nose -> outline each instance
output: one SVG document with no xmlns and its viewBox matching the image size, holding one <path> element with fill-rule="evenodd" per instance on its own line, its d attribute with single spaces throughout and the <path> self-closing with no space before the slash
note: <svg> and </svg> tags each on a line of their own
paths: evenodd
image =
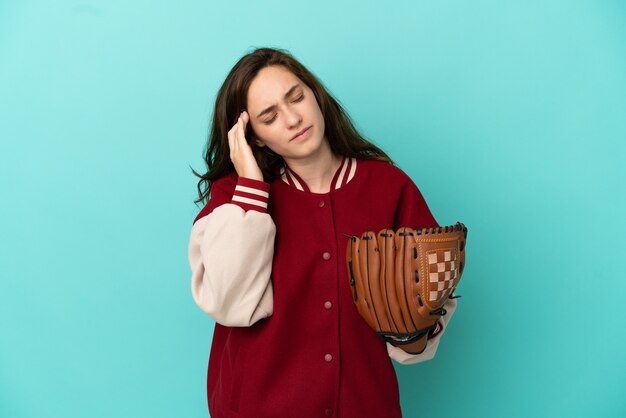
<svg viewBox="0 0 626 418">
<path fill-rule="evenodd" d="M 285 120 L 287 124 L 290 128 L 293 127 L 297 127 L 300 123 L 302 119 L 300 114 L 298 113 L 296 109 L 292 108 L 287 108 L 284 114 L 285 116 Z"/>
</svg>

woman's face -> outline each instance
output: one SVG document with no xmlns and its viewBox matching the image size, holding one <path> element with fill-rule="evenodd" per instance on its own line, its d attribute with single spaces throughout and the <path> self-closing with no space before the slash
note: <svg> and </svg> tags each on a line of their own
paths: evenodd
<svg viewBox="0 0 626 418">
<path fill-rule="evenodd" d="M 250 123 L 258 139 L 256 143 L 260 146 L 267 146 L 273 151 L 286 159 L 294 159 L 307 157 L 318 151 L 326 139 L 324 135 L 325 128 L 323 116 L 312 90 L 303 82 L 283 66 L 270 66 L 262 69 L 252 81 L 247 94 L 247 111 L 250 117 Z M 296 136 L 305 129 L 304 135 Z"/>
</svg>

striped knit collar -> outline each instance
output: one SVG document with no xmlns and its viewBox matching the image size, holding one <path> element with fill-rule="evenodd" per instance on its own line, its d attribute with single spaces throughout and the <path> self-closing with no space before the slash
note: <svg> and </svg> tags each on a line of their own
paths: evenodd
<svg viewBox="0 0 626 418">
<path fill-rule="evenodd" d="M 339 167 L 338 167 L 331 182 L 331 191 L 339 189 L 348 183 L 354 178 L 357 166 L 357 158 L 348 158 L 344 156 Z M 281 169 L 280 175 L 282 180 L 287 184 L 294 187 L 299 190 L 302 191 L 310 192 L 309 188 L 299 175 L 287 167 Z"/>
</svg>

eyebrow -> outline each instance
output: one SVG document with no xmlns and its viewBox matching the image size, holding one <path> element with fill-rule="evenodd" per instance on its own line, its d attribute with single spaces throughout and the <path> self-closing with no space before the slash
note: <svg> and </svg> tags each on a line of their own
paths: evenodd
<svg viewBox="0 0 626 418">
<path fill-rule="evenodd" d="M 264 115 L 276 109 L 276 105 L 273 105 L 269 107 L 260 112 L 257 116 L 257 118 L 259 118 Z M 286 98 L 290 96 L 294 91 L 297 88 L 301 86 L 300 83 L 298 83 L 290 88 L 285 94 L 284 97 Z"/>
</svg>

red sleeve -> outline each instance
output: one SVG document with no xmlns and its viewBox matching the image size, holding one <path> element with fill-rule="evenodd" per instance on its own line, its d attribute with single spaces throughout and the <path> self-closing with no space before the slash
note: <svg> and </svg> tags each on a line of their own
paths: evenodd
<svg viewBox="0 0 626 418">
<path fill-rule="evenodd" d="M 236 185 L 236 171 L 230 174 L 220 178 L 211 184 L 210 195 L 209 200 L 194 220 L 194 223 L 203 217 L 208 215 L 216 208 L 231 201 Z"/>
<path fill-rule="evenodd" d="M 406 180 L 405 185 L 402 191 L 400 201 L 398 202 L 394 224 L 394 230 L 403 226 L 415 228 L 435 227 L 439 225 L 432 214 L 423 196 L 418 188 L 415 184 L 406 174 Z"/>
</svg>

